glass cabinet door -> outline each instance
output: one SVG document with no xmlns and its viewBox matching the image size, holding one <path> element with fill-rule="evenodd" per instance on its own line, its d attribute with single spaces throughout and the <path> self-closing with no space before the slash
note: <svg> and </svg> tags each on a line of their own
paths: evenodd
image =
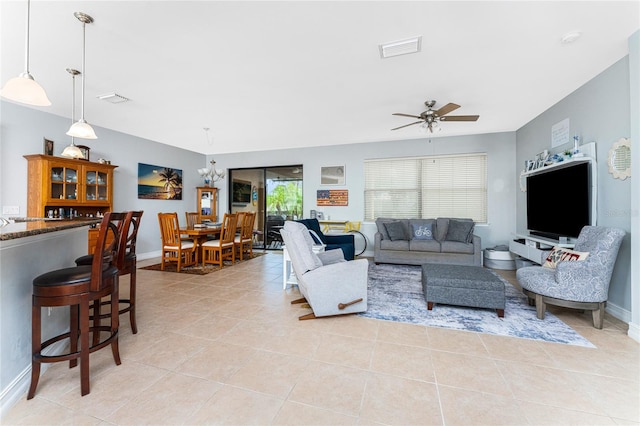
<svg viewBox="0 0 640 426">
<path fill-rule="evenodd" d="M 51 178 L 50 199 L 57 199 L 76 200 L 78 195 L 78 170 L 71 167 L 59 166 L 61 167 L 51 167 Z"/>
<path fill-rule="evenodd" d="M 199 218 L 201 223 L 204 220 L 217 221 L 217 214 L 216 210 L 217 198 L 217 189 L 208 187 L 198 187 L 198 193 L 197 197 Z"/>
<path fill-rule="evenodd" d="M 108 201 L 108 180 L 107 173 L 99 170 L 85 170 L 85 197 L 84 201 Z"/>
</svg>

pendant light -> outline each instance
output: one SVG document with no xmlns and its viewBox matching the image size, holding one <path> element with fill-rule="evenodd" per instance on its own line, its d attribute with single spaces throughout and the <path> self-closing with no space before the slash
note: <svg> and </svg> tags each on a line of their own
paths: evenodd
<svg viewBox="0 0 640 426">
<path fill-rule="evenodd" d="M 81 118 L 71 126 L 66 134 L 70 136 L 86 139 L 98 139 L 93 129 L 86 121 L 84 117 L 85 86 L 85 43 L 86 23 L 93 23 L 93 18 L 90 16 L 81 12 L 75 12 L 74 15 L 83 25 L 83 39 L 82 62 L 81 80 L 82 84 L 81 89 Z"/>
<path fill-rule="evenodd" d="M 18 76 L 8 80 L 4 87 L 0 91 L 0 96 L 7 99 L 29 105 L 38 106 L 49 106 L 52 104 L 41 85 L 37 83 L 29 72 L 29 50 L 30 16 L 30 0 L 27 0 L 27 7 L 26 36 L 25 71 Z"/>
<path fill-rule="evenodd" d="M 65 148 L 61 154 L 61 156 L 71 158 L 79 158 L 84 159 L 84 155 L 80 149 L 75 145 L 74 141 L 74 137 L 72 135 L 71 140 L 71 144 Z M 72 111 L 71 115 L 72 123 L 76 122 L 75 121 L 75 76 L 81 73 L 80 71 L 70 68 L 66 68 L 67 72 L 72 75 Z"/>
</svg>

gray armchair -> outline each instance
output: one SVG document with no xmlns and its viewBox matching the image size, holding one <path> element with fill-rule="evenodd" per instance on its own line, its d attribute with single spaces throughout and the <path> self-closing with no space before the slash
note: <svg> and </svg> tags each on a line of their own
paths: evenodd
<svg viewBox="0 0 640 426">
<path fill-rule="evenodd" d="M 516 274 L 519 283 L 530 301 L 534 299 L 538 318 L 543 320 L 547 304 L 579 309 L 592 310 L 593 325 L 600 330 L 603 326 L 604 314 L 611 277 L 619 249 L 625 234 L 621 229 L 596 226 L 587 226 L 582 229 L 573 250 L 589 253 L 585 260 L 577 261 L 562 261 L 558 263 L 555 269 L 539 266 L 524 267 L 518 270 Z"/>
<path fill-rule="evenodd" d="M 287 248 L 298 283 L 299 289 L 303 297 L 290 303 L 308 303 L 313 312 L 299 317 L 300 320 L 311 319 L 318 317 L 347 314 L 367 311 L 367 287 L 368 261 L 364 259 L 345 261 L 341 248 L 317 254 L 312 249 L 314 242 L 306 226 L 298 222 L 286 221 L 281 232 L 282 238 Z"/>
</svg>

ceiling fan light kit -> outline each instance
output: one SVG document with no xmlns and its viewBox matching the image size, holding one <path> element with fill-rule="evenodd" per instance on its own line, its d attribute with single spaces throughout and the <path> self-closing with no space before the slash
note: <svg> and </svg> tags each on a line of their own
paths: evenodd
<svg viewBox="0 0 640 426">
<path fill-rule="evenodd" d="M 435 99 L 424 102 L 427 110 L 422 112 L 420 115 L 416 115 L 401 113 L 393 113 L 392 115 L 415 118 L 420 120 L 415 122 L 411 123 L 391 129 L 392 130 L 396 130 L 417 124 L 421 124 L 421 128 L 433 133 L 434 129 L 441 131 L 440 122 L 445 121 L 477 121 L 480 115 L 469 115 L 447 116 L 445 115 L 461 107 L 458 105 L 450 102 L 437 110 L 432 110 L 436 103 Z"/>
</svg>

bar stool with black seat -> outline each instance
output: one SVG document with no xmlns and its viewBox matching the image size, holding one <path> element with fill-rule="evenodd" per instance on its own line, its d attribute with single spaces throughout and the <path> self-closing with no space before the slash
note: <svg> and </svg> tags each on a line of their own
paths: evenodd
<svg viewBox="0 0 640 426">
<path fill-rule="evenodd" d="M 136 300 L 136 274 L 137 266 L 136 247 L 137 235 L 143 211 L 133 211 L 129 227 L 127 233 L 122 232 L 120 237 L 124 250 L 118 250 L 118 254 L 116 259 L 115 264 L 118 269 L 119 276 L 130 275 L 130 279 L 129 298 L 119 298 L 119 315 L 129 312 L 130 325 L 133 334 L 137 334 L 137 326 L 135 314 Z M 93 260 L 93 254 L 82 256 L 75 260 L 76 266 L 87 265 L 91 265 Z M 100 318 L 105 318 L 110 314 L 103 314 Z M 108 304 L 108 301 L 103 301 L 102 304 Z"/>
<path fill-rule="evenodd" d="M 81 396 L 90 393 L 89 357 L 91 353 L 110 345 L 116 365 L 121 365 L 118 344 L 118 270 L 114 262 L 119 246 L 121 232 L 127 232 L 133 213 L 118 213 L 106 212 L 100 226 L 92 264 L 60 269 L 43 274 L 33 279 L 32 314 L 32 362 L 31 383 L 28 393 L 27 399 L 34 398 L 40 374 L 41 363 L 50 363 L 68 360 L 70 368 L 75 367 L 80 359 Z M 42 342 L 42 330 L 41 311 L 43 307 L 70 306 L 70 330 Z M 93 326 L 90 325 L 90 305 L 93 301 L 99 311 L 101 298 L 110 297 L 110 325 L 101 326 L 100 315 L 93 315 Z M 57 355 L 44 355 L 43 350 L 54 343 L 69 338 L 70 348 L 68 353 Z M 108 338 L 100 340 L 101 332 L 108 332 Z M 93 333 L 93 342 L 90 346 L 89 333 Z"/>
</svg>

